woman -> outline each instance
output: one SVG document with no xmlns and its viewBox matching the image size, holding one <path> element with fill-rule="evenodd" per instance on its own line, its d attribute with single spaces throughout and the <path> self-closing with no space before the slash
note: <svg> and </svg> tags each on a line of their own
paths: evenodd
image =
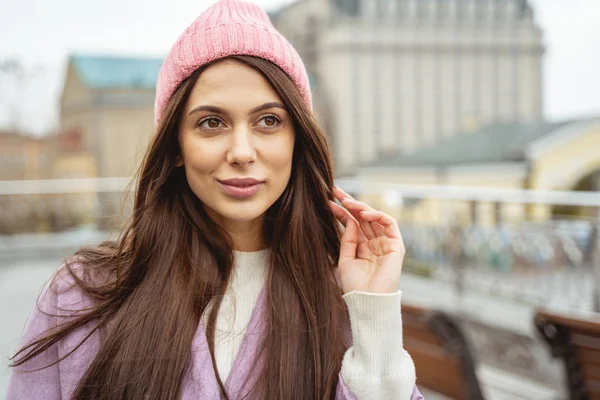
<svg viewBox="0 0 600 400">
<path fill-rule="evenodd" d="M 331 161 L 324 135 L 313 119 L 307 73 L 296 51 L 271 25 L 266 14 L 254 5 L 233 0 L 220 1 L 200 16 L 178 40 L 163 63 L 158 80 L 155 113 L 156 132 L 139 172 L 133 215 L 119 241 L 79 250 L 60 270 L 42 294 L 24 334 L 24 347 L 15 355 L 7 399 L 241 399 L 419 399 L 413 362 L 402 346 L 399 282 L 404 248 L 395 220 L 355 200 L 333 185 Z M 346 226 L 341 239 L 337 221 Z M 344 207 L 331 201 L 336 197 Z"/>
</svg>

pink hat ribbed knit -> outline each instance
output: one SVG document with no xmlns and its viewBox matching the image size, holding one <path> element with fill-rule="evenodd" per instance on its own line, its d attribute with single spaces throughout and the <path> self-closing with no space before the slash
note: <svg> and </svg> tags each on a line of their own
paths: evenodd
<svg viewBox="0 0 600 400">
<path fill-rule="evenodd" d="M 299 54 L 281 34 L 273 27 L 266 12 L 254 4 L 236 0 L 221 0 L 202 13 L 182 34 L 171 49 L 161 67 L 156 88 L 155 113 L 155 126 L 159 123 L 169 100 L 179 85 L 197 69 L 206 63 L 232 55 L 247 55 L 261 57 L 274 63 L 290 76 L 308 107 L 312 109 L 312 103 L 308 75 Z"/>
</svg>

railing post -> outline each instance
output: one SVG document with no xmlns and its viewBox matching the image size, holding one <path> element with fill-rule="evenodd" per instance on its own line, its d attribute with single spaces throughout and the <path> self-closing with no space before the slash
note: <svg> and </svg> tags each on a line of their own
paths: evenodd
<svg viewBox="0 0 600 400">
<path fill-rule="evenodd" d="M 595 205 L 593 215 L 594 216 L 593 221 L 592 237 L 590 243 L 592 247 L 591 249 L 591 260 L 594 276 L 594 302 L 593 307 L 594 311 L 600 313 L 600 205 Z M 600 191 L 600 172 L 595 172 L 591 178 L 592 182 L 591 189 L 596 192 Z"/>
<path fill-rule="evenodd" d="M 595 215 L 593 223 L 595 225 L 592 230 L 592 234 L 596 237 L 592 237 L 590 242 L 592 247 L 591 262 L 594 274 L 594 301 L 593 308 L 595 312 L 600 313 L 600 207 L 595 207 Z"/>
</svg>

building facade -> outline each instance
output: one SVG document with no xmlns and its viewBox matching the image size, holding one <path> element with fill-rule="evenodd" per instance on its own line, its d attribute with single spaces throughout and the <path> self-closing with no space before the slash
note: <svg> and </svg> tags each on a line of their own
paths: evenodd
<svg viewBox="0 0 600 400">
<path fill-rule="evenodd" d="M 0 131 L 0 181 L 6 181 L 4 186 L 10 188 L 13 183 L 17 185 L 24 180 L 40 180 L 52 178 L 53 165 L 57 149 L 56 136 L 37 137 L 18 132 L 8 131 Z M 41 195 L 34 193 L 22 196 L 13 196 L 0 189 L 0 235 L 35 230 L 45 230 L 48 213 Z"/>
<path fill-rule="evenodd" d="M 45 137 L 36 137 L 20 133 L 9 131 L 0 131 L 0 180 L 14 180 L 47 179 L 52 177 L 52 165 L 56 151 L 56 142 L 55 137 L 51 136 Z"/>
<path fill-rule="evenodd" d="M 128 177 L 133 175 L 143 155 L 153 131 L 153 112 L 156 82 L 163 59 L 92 56 L 79 56 L 70 57 L 61 102 L 61 130 L 71 135 L 80 137 L 79 156 L 84 153 L 89 154 L 96 162 L 95 169 L 98 177 Z M 77 172 L 73 171 L 70 177 L 75 177 Z"/>
<path fill-rule="evenodd" d="M 277 28 L 297 47 L 317 83 L 314 93 L 318 103 L 328 105 L 316 111 L 321 120 L 327 122 L 333 144 L 338 175 L 349 175 L 382 156 L 410 153 L 466 130 L 476 130 L 489 124 L 501 122 L 532 122 L 542 118 L 542 62 L 544 50 L 542 33 L 534 19 L 533 10 L 526 0 L 300 0 L 272 15 Z"/>
<path fill-rule="evenodd" d="M 118 57 L 75 55 L 70 57 L 61 102 L 61 120 L 62 142 L 55 166 L 55 177 L 60 178 L 78 178 L 95 177 L 104 178 L 133 176 L 138 168 L 154 130 L 153 115 L 156 82 L 163 59 L 155 58 Z M 131 196 L 125 198 L 122 193 L 81 194 L 77 196 L 82 206 L 82 215 L 91 216 L 101 229 L 117 230 L 132 210 Z"/>
<path fill-rule="evenodd" d="M 409 155 L 384 157 L 358 171 L 356 179 L 363 183 L 381 182 L 430 186 L 462 187 L 485 190 L 506 189 L 546 191 L 600 191 L 600 153 L 596 149 L 600 148 L 600 116 L 577 119 L 550 122 L 497 124 L 487 126 L 472 134 L 461 133 L 436 145 L 421 149 Z M 586 207 L 516 203 L 449 201 L 443 199 L 443 194 L 432 194 L 431 198 L 417 198 L 401 207 L 389 208 L 385 200 L 385 193 L 361 198 L 379 209 L 384 209 L 400 219 L 408 218 L 425 225 L 437 225 L 455 223 L 462 225 L 474 224 L 489 226 L 526 221 L 542 221 L 579 218 L 590 222 L 596 217 L 594 207 Z"/>
</svg>

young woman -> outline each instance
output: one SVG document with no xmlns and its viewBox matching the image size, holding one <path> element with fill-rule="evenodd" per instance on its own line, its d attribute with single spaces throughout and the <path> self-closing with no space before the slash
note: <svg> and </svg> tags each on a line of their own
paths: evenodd
<svg viewBox="0 0 600 400">
<path fill-rule="evenodd" d="M 246 2 L 222 0 L 201 15 L 180 37 L 164 61 L 157 84 L 155 116 L 156 131 L 138 175 L 133 216 L 118 241 L 80 250 L 61 268 L 42 294 L 25 330 L 23 346 L 14 357 L 7 399 L 356 399 L 422 399 L 415 385 L 414 364 L 402 345 L 399 283 L 404 250 L 397 223 L 389 216 L 355 200 L 333 185 L 332 164 L 325 137 L 313 118 L 307 73 L 297 53 L 270 23 L 264 11 Z"/>
</svg>

